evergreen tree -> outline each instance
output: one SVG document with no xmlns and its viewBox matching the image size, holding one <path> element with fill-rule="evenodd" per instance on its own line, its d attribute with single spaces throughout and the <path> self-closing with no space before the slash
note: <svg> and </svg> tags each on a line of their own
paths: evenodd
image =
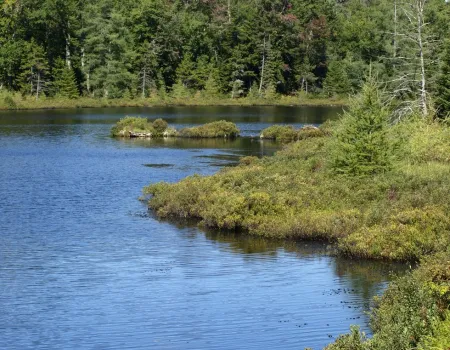
<svg viewBox="0 0 450 350">
<path fill-rule="evenodd" d="M 329 96 L 333 96 L 341 94 L 346 94 L 350 93 L 351 85 L 343 62 L 333 61 L 329 65 L 328 70 L 323 86 L 324 92 Z"/>
<path fill-rule="evenodd" d="M 217 82 L 217 77 L 216 79 L 217 74 L 215 69 L 212 69 L 210 74 L 205 84 L 204 91 L 204 95 L 211 98 L 218 97 L 220 94 L 220 90 L 219 86 Z"/>
<path fill-rule="evenodd" d="M 28 46 L 28 55 L 24 63 L 21 68 L 22 68 L 22 91 L 25 93 L 29 92 L 30 95 L 34 95 L 37 100 L 47 90 L 49 78 L 49 66 L 44 49 L 33 41 Z"/>
<path fill-rule="evenodd" d="M 55 63 L 55 66 L 53 70 L 53 75 L 54 79 L 51 90 L 54 95 L 68 98 L 73 99 L 80 97 L 79 96 L 78 86 L 77 88 L 75 73 L 71 67 L 70 69 L 62 59 L 58 59 Z"/>
<path fill-rule="evenodd" d="M 450 41 L 447 41 L 446 45 L 446 49 L 443 57 L 441 70 L 441 74 L 437 82 L 437 91 L 436 102 L 439 116 L 445 117 L 450 115 Z"/>
<path fill-rule="evenodd" d="M 390 157 L 386 135 L 388 124 L 389 111 L 383 104 L 376 82 L 371 77 L 368 82 L 363 86 L 361 93 L 352 103 L 341 119 L 340 123 L 335 135 L 335 142 L 331 151 L 333 155 L 332 160 L 332 167 L 337 173 L 355 176 L 362 175 L 368 175 L 385 171 L 390 168 Z"/>
</svg>

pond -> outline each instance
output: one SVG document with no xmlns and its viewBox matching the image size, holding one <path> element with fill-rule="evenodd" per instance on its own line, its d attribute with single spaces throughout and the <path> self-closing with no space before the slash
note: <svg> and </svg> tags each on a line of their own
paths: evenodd
<svg viewBox="0 0 450 350">
<path fill-rule="evenodd" d="M 144 186 L 161 180 L 173 182 L 193 174 L 212 174 L 225 165 L 233 165 L 244 155 L 271 156 L 280 146 L 274 143 L 246 137 L 234 141 L 218 140 L 118 140 L 108 137 L 113 122 L 126 115 L 138 115 L 164 119 L 178 127 L 225 119 L 236 122 L 245 136 L 256 136 L 264 128 L 274 123 L 317 124 L 337 116 L 341 108 L 297 107 L 167 107 L 161 108 L 93 109 L 58 111 L 0 112 L 0 349 L 7 349 L 285 349 L 322 348 L 355 323 L 369 333 L 367 314 L 373 296 L 383 291 L 392 271 L 402 272 L 403 266 L 331 257 L 325 244 L 298 242 L 277 242 L 216 231 L 203 231 L 192 224 L 158 221 L 138 199 Z"/>
</svg>

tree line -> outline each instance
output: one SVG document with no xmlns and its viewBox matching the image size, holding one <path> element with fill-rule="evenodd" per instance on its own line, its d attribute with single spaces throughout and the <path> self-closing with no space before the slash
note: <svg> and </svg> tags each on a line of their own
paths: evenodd
<svg viewBox="0 0 450 350">
<path fill-rule="evenodd" d="M 447 73 L 450 57 L 445 42 L 450 32 L 450 5 L 443 0 L 132 0 L 3 0 L 0 9 L 0 88 L 36 96 L 60 96 L 74 98 L 80 95 L 105 98 L 146 97 L 152 94 L 170 94 L 182 96 L 189 91 L 200 91 L 207 95 L 227 94 L 234 98 L 243 96 L 268 97 L 278 94 L 299 94 L 345 95 L 359 90 L 369 72 L 388 84 L 403 101 L 416 98 L 421 108 L 427 108 L 426 95 L 449 90 Z"/>
</svg>

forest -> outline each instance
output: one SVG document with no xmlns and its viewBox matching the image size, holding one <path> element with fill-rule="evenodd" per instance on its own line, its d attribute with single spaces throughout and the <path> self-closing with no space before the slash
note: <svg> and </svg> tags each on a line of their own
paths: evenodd
<svg viewBox="0 0 450 350">
<path fill-rule="evenodd" d="M 447 110 L 445 94 L 449 94 L 450 84 L 448 74 L 450 64 L 449 35 L 450 5 L 443 0 L 239 0 L 98 0 L 3 0 L 0 9 L 0 89 L 2 93 L 36 99 L 47 97 L 75 99 L 81 96 L 101 99 L 164 97 L 188 98 L 193 96 L 234 98 L 245 97 L 272 99 L 281 96 L 335 97 L 358 93 L 367 75 L 376 75 L 400 101 L 416 101 L 426 113 L 432 99 L 440 110 Z M 12 98 L 5 97 L 10 104 L 14 105 Z"/>
</svg>

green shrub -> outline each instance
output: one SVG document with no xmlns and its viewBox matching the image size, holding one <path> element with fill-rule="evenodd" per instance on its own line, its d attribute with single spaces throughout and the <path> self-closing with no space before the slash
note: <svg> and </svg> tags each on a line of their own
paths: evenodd
<svg viewBox="0 0 450 350">
<path fill-rule="evenodd" d="M 273 125 L 263 130 L 260 135 L 260 139 L 270 139 L 283 142 L 289 142 L 315 137 L 321 137 L 326 135 L 321 129 L 314 126 L 305 126 L 297 130 L 293 126 Z"/>
<path fill-rule="evenodd" d="M 235 138 L 239 136 L 240 131 L 234 123 L 228 122 L 223 120 L 195 127 L 187 128 L 180 130 L 179 135 L 180 137 L 193 138 Z"/>
<path fill-rule="evenodd" d="M 364 333 L 360 331 L 358 327 L 352 325 L 350 334 L 347 334 L 339 336 L 335 343 L 331 344 L 324 349 L 326 350 L 367 350 L 366 337 Z"/>
<path fill-rule="evenodd" d="M 294 128 L 293 126 L 292 126 L 273 125 L 263 130 L 260 135 L 260 138 L 265 139 L 271 139 L 284 142 L 288 142 L 296 140 L 297 136 L 297 132 Z"/>
<path fill-rule="evenodd" d="M 168 123 L 164 120 L 160 118 L 157 118 L 152 124 L 153 128 L 155 129 L 158 134 L 161 134 L 165 132 L 168 127 Z"/>
<path fill-rule="evenodd" d="M 17 104 L 11 95 L 6 95 L 4 98 L 4 103 L 8 109 L 16 109 L 18 108 Z"/>
</svg>

